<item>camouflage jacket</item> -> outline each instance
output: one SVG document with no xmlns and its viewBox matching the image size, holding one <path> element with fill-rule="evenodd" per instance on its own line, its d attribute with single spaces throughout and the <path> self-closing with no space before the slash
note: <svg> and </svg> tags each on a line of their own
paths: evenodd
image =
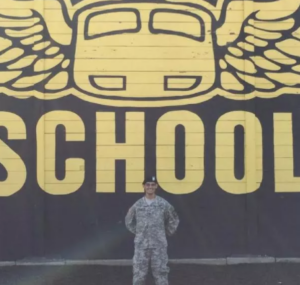
<svg viewBox="0 0 300 285">
<path fill-rule="evenodd" d="M 179 224 L 179 219 L 173 207 L 164 199 L 156 195 L 156 198 L 152 204 L 148 205 L 144 198 L 139 199 L 129 210 L 126 216 L 125 221 L 126 226 L 128 230 L 135 234 L 135 246 L 139 248 L 148 248 L 167 247 L 167 242 L 166 235 L 170 236 L 174 234 Z"/>
</svg>

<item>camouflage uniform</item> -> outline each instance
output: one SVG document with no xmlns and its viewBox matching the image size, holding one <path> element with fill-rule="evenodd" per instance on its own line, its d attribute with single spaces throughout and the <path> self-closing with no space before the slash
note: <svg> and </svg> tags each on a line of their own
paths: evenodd
<svg viewBox="0 0 300 285">
<path fill-rule="evenodd" d="M 144 197 L 138 200 L 129 210 L 126 216 L 125 221 L 127 229 L 135 235 L 135 251 L 133 259 L 133 285 L 141 285 L 145 284 L 146 277 L 148 273 L 148 267 L 151 260 L 152 272 L 156 285 L 168 285 L 168 277 L 169 269 L 167 265 L 168 261 L 167 248 L 167 242 L 166 235 L 170 236 L 174 234 L 179 224 L 179 219 L 174 209 L 167 201 L 157 195 L 152 204 L 148 205 Z"/>
</svg>

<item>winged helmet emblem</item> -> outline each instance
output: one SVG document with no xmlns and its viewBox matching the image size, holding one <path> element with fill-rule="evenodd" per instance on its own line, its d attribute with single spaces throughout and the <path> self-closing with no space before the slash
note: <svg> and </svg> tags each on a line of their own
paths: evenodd
<svg viewBox="0 0 300 285">
<path fill-rule="evenodd" d="M 234 100 L 242 100 L 258 97 L 270 98 L 285 94 L 300 94 L 300 0 L 276 0 L 249 1 L 221 0 L 173 0 L 149 2 L 141 1 L 117 1 L 85 0 L 73 5 L 70 0 L 6 0 L 0 2 L 0 92 L 6 95 L 21 98 L 33 96 L 42 99 L 57 99 L 70 94 L 94 103 L 117 106 L 162 106 L 179 105 L 203 102 L 217 95 L 223 96 Z"/>
</svg>

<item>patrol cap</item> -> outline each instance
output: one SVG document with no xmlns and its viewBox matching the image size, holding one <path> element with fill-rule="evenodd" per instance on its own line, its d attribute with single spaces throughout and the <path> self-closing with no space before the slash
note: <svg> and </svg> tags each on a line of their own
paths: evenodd
<svg viewBox="0 0 300 285">
<path fill-rule="evenodd" d="M 148 182 L 153 182 L 157 183 L 157 180 L 155 176 L 148 176 L 144 179 L 143 184 L 146 184 Z"/>
</svg>

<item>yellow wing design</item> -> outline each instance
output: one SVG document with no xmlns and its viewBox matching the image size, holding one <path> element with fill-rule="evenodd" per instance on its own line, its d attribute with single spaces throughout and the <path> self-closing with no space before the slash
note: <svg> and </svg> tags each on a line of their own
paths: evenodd
<svg viewBox="0 0 300 285">
<path fill-rule="evenodd" d="M 268 20 L 259 19 L 256 12 L 247 18 L 242 27 L 240 35 L 233 43 L 226 47 L 225 54 L 221 57 L 220 62 L 221 71 L 220 78 L 221 88 L 233 93 L 248 94 L 254 92 L 258 94 L 270 94 L 284 89 L 287 92 L 300 93 L 300 8 L 283 18 Z"/>
<path fill-rule="evenodd" d="M 70 70 L 70 59 L 69 46 L 57 42 L 51 36 L 44 18 L 39 12 L 31 9 L 17 9 L 18 2 L 14 1 L 15 9 L 9 6 L 0 10 L 0 89 L 6 93 L 19 95 L 24 93 L 24 96 L 30 96 L 34 95 L 32 91 L 36 91 L 41 94 L 61 92 L 68 87 Z M 6 0 L 11 4 L 14 2 Z M 3 2 L 0 6 L 6 5 Z M 59 30 L 59 22 L 57 28 Z"/>
</svg>

